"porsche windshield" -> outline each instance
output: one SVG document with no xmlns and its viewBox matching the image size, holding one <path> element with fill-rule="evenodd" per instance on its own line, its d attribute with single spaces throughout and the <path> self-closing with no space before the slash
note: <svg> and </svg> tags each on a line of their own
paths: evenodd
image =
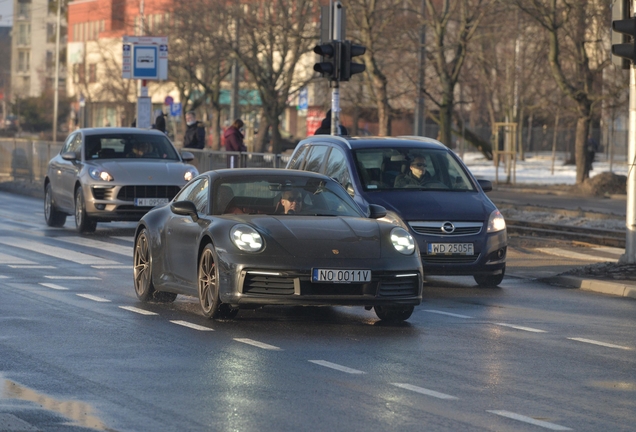
<svg viewBox="0 0 636 432">
<path fill-rule="evenodd" d="M 410 148 L 384 148 L 360 149 L 355 151 L 355 159 L 363 186 L 367 191 L 380 190 L 406 189 L 417 190 L 476 191 L 475 187 L 468 173 L 453 155 L 447 151 L 442 150 L 408 147 Z"/>
<path fill-rule="evenodd" d="M 323 216 L 341 216 L 364 217 L 357 205 L 340 185 L 335 182 L 321 179 L 293 176 L 273 176 L 252 176 L 248 177 L 221 179 L 217 181 L 213 190 L 213 214 L 219 215 L 224 214 L 314 215 Z"/>
<path fill-rule="evenodd" d="M 86 160 L 109 159 L 121 159 L 125 158 L 146 159 L 179 160 L 179 156 L 167 137 L 154 134 L 104 134 L 102 135 L 89 135 L 85 137 L 86 153 Z"/>
</svg>

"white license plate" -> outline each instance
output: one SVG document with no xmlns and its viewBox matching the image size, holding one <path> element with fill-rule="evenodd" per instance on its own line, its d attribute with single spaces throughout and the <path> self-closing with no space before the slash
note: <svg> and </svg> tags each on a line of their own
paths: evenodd
<svg viewBox="0 0 636 432">
<path fill-rule="evenodd" d="M 428 243 L 428 255 L 474 255 L 474 248 L 472 243 Z"/>
<path fill-rule="evenodd" d="M 342 283 L 350 283 L 371 282 L 371 270 L 354 270 L 332 269 L 312 269 L 312 282 Z"/>
<path fill-rule="evenodd" d="M 165 198 L 136 198 L 135 201 L 135 206 L 153 207 L 159 205 L 165 204 L 169 202 L 169 199 Z"/>
</svg>

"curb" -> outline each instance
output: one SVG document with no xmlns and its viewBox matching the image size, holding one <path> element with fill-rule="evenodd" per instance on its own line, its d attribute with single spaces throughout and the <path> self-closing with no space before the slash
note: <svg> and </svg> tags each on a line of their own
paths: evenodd
<svg viewBox="0 0 636 432">
<path fill-rule="evenodd" d="M 632 285 L 593 279 L 585 279 L 573 276 L 561 275 L 547 278 L 544 281 L 551 284 L 574 287 L 582 290 L 618 296 L 623 297 L 627 297 L 636 299 L 636 285 Z"/>
</svg>

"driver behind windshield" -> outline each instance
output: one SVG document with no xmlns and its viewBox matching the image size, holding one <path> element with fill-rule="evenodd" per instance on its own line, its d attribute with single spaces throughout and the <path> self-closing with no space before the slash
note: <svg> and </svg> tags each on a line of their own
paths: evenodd
<svg viewBox="0 0 636 432">
<path fill-rule="evenodd" d="M 291 191 L 285 191 L 282 195 L 280 203 L 284 209 L 284 214 L 292 214 L 299 213 L 302 209 L 303 200 L 302 193 L 296 189 Z"/>
<path fill-rule="evenodd" d="M 431 181 L 432 177 L 426 170 L 427 165 L 425 157 L 418 156 L 410 163 L 410 172 L 404 175 L 398 176 L 395 181 L 394 186 L 396 188 L 407 187 L 411 185 L 420 186 Z"/>
</svg>

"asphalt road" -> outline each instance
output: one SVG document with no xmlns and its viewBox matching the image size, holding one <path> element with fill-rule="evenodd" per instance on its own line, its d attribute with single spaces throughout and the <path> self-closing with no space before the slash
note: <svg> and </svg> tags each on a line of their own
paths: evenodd
<svg viewBox="0 0 636 432">
<path fill-rule="evenodd" d="M 544 285 L 528 273 L 557 265 L 556 259 L 534 253 L 532 245 L 522 244 L 512 247 L 508 275 L 499 289 L 478 289 L 471 277 L 437 278 L 426 281 L 424 302 L 404 325 L 382 325 L 373 312 L 358 308 L 269 308 L 241 312 L 234 321 L 209 321 L 200 314 L 197 300 L 180 296 L 174 304 L 142 304 L 135 297 L 132 282 L 132 224 L 100 224 L 95 235 L 79 237 L 71 228 L 71 218 L 64 229 L 50 229 L 44 226 L 41 200 L 0 192 L 0 430 L 78 431 L 95 429 L 117 431 L 346 431 L 538 431 L 542 430 L 631 431 L 636 421 L 636 304 L 633 300 Z"/>
</svg>

